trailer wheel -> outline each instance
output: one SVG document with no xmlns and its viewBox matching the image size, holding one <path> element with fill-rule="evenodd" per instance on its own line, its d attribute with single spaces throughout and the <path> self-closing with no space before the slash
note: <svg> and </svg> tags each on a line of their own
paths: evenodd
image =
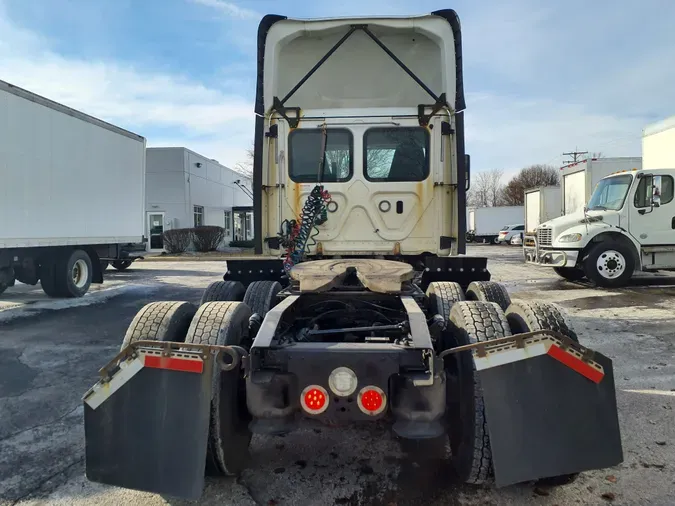
<svg viewBox="0 0 675 506">
<path fill-rule="evenodd" d="M 252 436 L 248 425 L 251 419 L 246 403 L 245 380 L 242 370 L 236 369 L 226 372 L 215 367 L 214 372 L 207 454 L 207 470 L 212 474 L 238 475 L 246 466 L 250 456 L 248 447 Z M 241 345 L 248 340 L 248 326 L 251 310 L 246 304 L 234 301 L 228 302 L 208 302 L 199 308 L 189 328 L 185 342 L 206 345 Z"/>
<path fill-rule="evenodd" d="M 466 298 L 469 300 L 474 300 L 486 302 L 496 302 L 505 312 L 511 303 L 511 300 L 507 290 L 502 284 L 496 282 L 486 281 L 475 281 L 470 283 L 466 293 Z"/>
<path fill-rule="evenodd" d="M 204 304 L 208 302 L 221 301 L 243 301 L 246 290 L 243 284 L 237 281 L 218 281 L 210 284 L 203 293 L 200 304 Z"/>
<path fill-rule="evenodd" d="M 466 300 L 465 295 L 460 284 L 455 282 L 430 282 L 426 292 L 429 302 L 429 308 L 432 314 L 438 314 L 444 317 L 445 322 L 449 320 L 451 308 L 457 302 Z"/>
<path fill-rule="evenodd" d="M 584 271 L 580 269 L 567 267 L 553 267 L 554 271 L 561 277 L 569 281 L 578 281 L 582 280 L 585 276 Z"/>
<path fill-rule="evenodd" d="M 562 309 L 555 304 L 538 302 L 524 302 L 518 301 L 511 304 L 506 311 L 506 316 L 511 332 L 515 334 L 524 333 L 541 330 L 550 330 L 558 332 L 568 337 L 578 343 L 578 338 Z"/>
<path fill-rule="evenodd" d="M 147 304 L 137 313 L 128 328 L 122 343 L 121 350 L 134 342 L 142 340 L 184 342 L 190 324 L 196 312 L 196 308 L 194 304 L 187 302 L 161 301 Z"/>
<path fill-rule="evenodd" d="M 0 294 L 2 294 L 9 286 L 8 284 L 4 283 L 0 283 Z"/>
<path fill-rule="evenodd" d="M 479 484 L 489 482 L 493 476 L 491 451 L 481 384 L 476 369 L 472 353 L 466 350 L 457 354 L 448 356 L 445 360 L 445 370 L 450 379 L 449 383 L 454 380 L 456 387 L 447 389 L 446 421 L 448 425 L 452 464 L 461 480 L 468 483 Z M 453 305 L 450 314 L 450 329 L 455 341 L 450 347 L 465 345 L 494 339 L 511 335 L 505 315 L 497 303 L 478 301 L 462 301 Z"/>
<path fill-rule="evenodd" d="M 125 270 L 132 265 L 133 261 L 131 260 L 113 260 L 112 265 L 115 269 L 119 271 L 123 271 Z"/>
<path fill-rule="evenodd" d="M 558 332 L 578 343 L 578 336 L 571 326 L 562 308 L 554 304 L 535 302 L 522 302 L 518 301 L 510 305 L 506 313 L 507 320 L 511 330 L 514 334 L 530 332 L 540 330 L 550 330 Z M 566 485 L 574 481 L 580 473 L 573 473 L 550 477 L 538 480 L 538 484 L 549 487 Z"/>
<path fill-rule="evenodd" d="M 601 242 L 593 247 L 583 261 L 584 270 L 588 279 L 592 281 L 595 285 L 602 287 L 617 287 L 624 286 L 628 280 L 632 277 L 635 267 L 635 261 L 632 250 L 626 245 L 620 242 L 611 240 Z"/>
<path fill-rule="evenodd" d="M 54 283 L 54 288 L 58 296 L 73 298 L 77 297 L 81 297 L 86 294 L 91 284 L 93 275 L 93 268 L 91 259 L 87 253 L 82 250 L 76 249 L 69 252 L 64 252 L 60 254 L 55 258 L 53 275 Z"/>
<path fill-rule="evenodd" d="M 282 288 L 281 283 L 274 281 L 255 281 L 248 285 L 243 300 L 244 303 L 248 305 L 252 312 L 258 314 L 262 319 L 266 316 L 267 312 L 274 307 L 276 300 L 276 296 Z"/>
</svg>

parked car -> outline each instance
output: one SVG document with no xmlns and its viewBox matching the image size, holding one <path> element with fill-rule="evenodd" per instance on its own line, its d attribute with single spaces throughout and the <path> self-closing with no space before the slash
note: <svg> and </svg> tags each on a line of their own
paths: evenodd
<svg viewBox="0 0 675 506">
<path fill-rule="evenodd" d="M 524 224 L 516 224 L 512 225 L 507 225 L 502 228 L 499 233 L 497 240 L 497 244 L 509 244 L 514 235 L 519 235 L 523 233 L 525 228 Z"/>
<path fill-rule="evenodd" d="M 512 238 L 510 242 L 511 245 L 522 246 L 523 242 L 523 234 L 522 232 L 519 234 L 515 234 Z"/>
</svg>

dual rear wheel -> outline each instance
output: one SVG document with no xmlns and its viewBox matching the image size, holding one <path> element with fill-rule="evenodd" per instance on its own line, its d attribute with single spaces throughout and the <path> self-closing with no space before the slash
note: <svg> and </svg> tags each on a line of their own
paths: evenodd
<svg viewBox="0 0 675 506">
<path fill-rule="evenodd" d="M 492 282 L 473 282 L 464 293 L 458 283 L 430 283 L 427 294 L 431 311 L 443 316 L 448 324 L 437 347 L 442 352 L 459 346 L 492 340 L 516 334 L 540 330 L 551 330 L 559 332 L 574 340 L 578 340 L 561 309 L 554 305 L 546 303 L 512 302 L 506 290 L 502 285 Z M 449 447 L 450 461 L 460 481 L 475 484 L 483 484 L 493 480 L 492 456 L 481 384 L 472 353 L 467 351 L 445 356 L 444 363 L 448 386 L 446 390 L 446 412 L 445 421 L 448 437 L 446 443 Z M 570 483 L 577 474 L 550 478 L 542 481 L 546 485 L 558 485 Z"/>
<path fill-rule="evenodd" d="M 249 322 L 253 310 L 263 317 L 273 306 L 276 301 L 276 295 L 281 288 L 279 283 L 262 282 L 252 283 L 246 291 L 241 283 L 226 281 L 213 283 L 205 291 L 199 308 L 192 303 L 165 301 L 147 304 L 139 311 L 129 327 L 123 341 L 122 349 L 135 341 L 148 340 L 179 342 L 208 345 L 234 345 L 246 348 L 250 347 Z M 250 456 L 248 449 L 252 434 L 249 429 L 250 416 L 246 404 L 245 379 L 242 370 L 237 368 L 231 371 L 224 371 L 214 366 L 212 389 L 206 468 L 208 474 L 236 476 L 247 466 Z"/>
</svg>

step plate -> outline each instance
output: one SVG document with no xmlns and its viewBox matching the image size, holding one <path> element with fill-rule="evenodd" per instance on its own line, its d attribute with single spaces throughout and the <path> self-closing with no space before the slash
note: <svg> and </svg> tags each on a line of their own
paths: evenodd
<svg viewBox="0 0 675 506">
<path fill-rule="evenodd" d="M 597 383 L 548 354 L 544 354 L 488 368 L 478 371 L 482 387 L 492 451 L 496 485 L 500 487 L 527 481 L 596 469 L 606 468 L 622 463 L 623 457 L 618 419 L 612 363 L 610 359 L 596 352 L 593 358 L 604 370 L 604 376 Z"/>
<path fill-rule="evenodd" d="M 213 360 L 204 361 L 203 373 L 142 367 L 94 409 L 85 400 L 84 409 L 86 455 L 86 476 L 91 481 L 187 499 L 198 499 L 203 491 L 210 409 L 212 368 Z"/>
</svg>

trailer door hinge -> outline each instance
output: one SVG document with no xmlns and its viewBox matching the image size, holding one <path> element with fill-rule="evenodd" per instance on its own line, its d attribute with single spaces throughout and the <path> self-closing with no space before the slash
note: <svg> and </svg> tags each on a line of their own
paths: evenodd
<svg viewBox="0 0 675 506">
<path fill-rule="evenodd" d="M 269 131 L 265 133 L 265 137 L 272 138 L 277 138 L 278 136 L 278 124 L 274 124 L 270 126 Z"/>
</svg>

